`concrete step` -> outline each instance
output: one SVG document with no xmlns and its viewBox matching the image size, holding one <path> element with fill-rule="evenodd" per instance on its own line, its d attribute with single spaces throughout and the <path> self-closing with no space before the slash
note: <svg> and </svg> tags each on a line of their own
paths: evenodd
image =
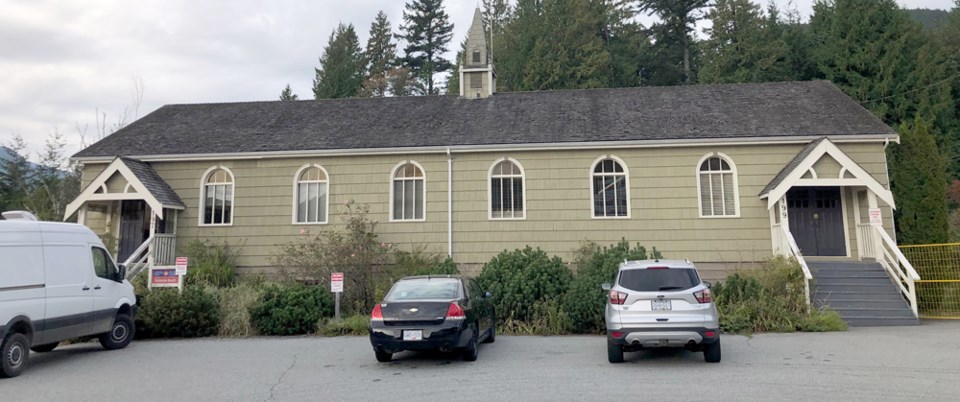
<svg viewBox="0 0 960 402">
<path fill-rule="evenodd" d="M 816 286 L 850 285 L 875 286 L 882 286 L 889 285 L 893 286 L 894 284 L 888 277 L 872 278 L 873 277 L 867 278 L 831 277 L 814 277 Z"/>
<path fill-rule="evenodd" d="M 887 318 L 865 317 L 844 317 L 844 319 L 848 325 L 855 327 L 884 326 L 906 326 L 919 325 L 919 320 L 916 318 Z"/>
<path fill-rule="evenodd" d="M 909 308 L 906 302 L 900 298 L 893 300 L 872 300 L 852 299 L 846 300 L 830 298 L 826 300 L 814 300 L 814 306 L 818 307 L 827 306 L 834 310 L 845 309 L 868 309 L 872 308 L 889 309 L 905 309 Z"/>
<path fill-rule="evenodd" d="M 855 317 L 866 318 L 914 318 L 912 311 L 906 305 L 899 308 L 835 308 L 831 306 L 832 309 L 845 318 Z"/>
</svg>

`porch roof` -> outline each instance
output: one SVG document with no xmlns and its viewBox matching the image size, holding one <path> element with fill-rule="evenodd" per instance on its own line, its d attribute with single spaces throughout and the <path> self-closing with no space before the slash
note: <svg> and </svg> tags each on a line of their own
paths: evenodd
<svg viewBox="0 0 960 402">
<path fill-rule="evenodd" d="M 124 157 L 118 157 L 83 189 L 76 199 L 67 205 L 64 216 L 65 220 L 74 214 L 84 204 L 91 201 L 109 201 L 139 199 L 146 201 L 156 215 L 162 219 L 164 208 L 183 210 L 185 205 L 176 193 L 156 172 L 149 164 L 135 159 Z M 104 190 L 106 182 L 116 174 L 120 174 L 132 186 L 136 193 L 111 193 Z"/>
</svg>

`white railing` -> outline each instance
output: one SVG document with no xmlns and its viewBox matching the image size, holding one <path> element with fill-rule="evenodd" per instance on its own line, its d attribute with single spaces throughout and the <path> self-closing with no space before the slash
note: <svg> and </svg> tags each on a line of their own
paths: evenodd
<svg viewBox="0 0 960 402">
<path fill-rule="evenodd" d="M 151 253 L 147 252 L 154 240 L 154 238 L 150 237 L 139 246 L 123 263 L 127 270 L 127 279 L 133 278 L 140 272 L 148 267 Z"/>
<path fill-rule="evenodd" d="M 874 240 L 872 225 L 868 223 L 857 223 L 857 235 L 858 251 L 860 259 L 869 258 L 876 258 L 876 246 Z"/>
<path fill-rule="evenodd" d="M 155 234 L 153 238 L 153 245 L 152 250 L 153 260 L 151 264 L 159 266 L 170 266 L 175 264 L 176 252 L 175 254 L 176 240 L 176 234 Z"/>
<path fill-rule="evenodd" d="M 894 241 L 881 226 L 872 225 L 875 236 L 869 236 L 873 239 L 879 238 L 880 240 L 875 246 L 874 250 L 875 257 L 878 263 L 880 263 L 897 284 L 903 294 L 908 300 L 915 317 L 918 317 L 918 311 L 915 282 L 921 279 L 921 278 L 912 265 L 901 252 Z"/>
<path fill-rule="evenodd" d="M 787 228 L 779 224 L 774 224 L 778 230 L 773 231 L 775 238 L 775 243 L 777 246 L 777 253 L 781 255 L 792 257 L 798 262 L 804 275 L 805 293 L 805 299 L 808 309 L 811 307 L 810 281 L 813 279 L 812 274 L 794 238 Z"/>
</svg>

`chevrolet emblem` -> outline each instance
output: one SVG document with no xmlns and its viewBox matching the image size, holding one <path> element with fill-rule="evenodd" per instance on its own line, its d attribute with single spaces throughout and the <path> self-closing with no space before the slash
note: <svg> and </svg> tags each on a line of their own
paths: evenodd
<svg viewBox="0 0 960 402">
<path fill-rule="evenodd" d="M 408 311 L 412 312 L 416 312 L 419 310 L 416 308 L 412 308 Z"/>
</svg>

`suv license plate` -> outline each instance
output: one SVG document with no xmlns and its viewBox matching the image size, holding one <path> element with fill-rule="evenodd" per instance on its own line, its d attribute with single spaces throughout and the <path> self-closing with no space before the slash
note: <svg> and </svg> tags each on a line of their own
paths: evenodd
<svg viewBox="0 0 960 402">
<path fill-rule="evenodd" d="M 671 300 L 655 299 L 652 302 L 652 311 L 657 311 L 672 310 Z"/>
<path fill-rule="evenodd" d="M 402 333 L 403 341 L 418 341 L 422 340 L 422 330 L 404 330 Z"/>
</svg>

